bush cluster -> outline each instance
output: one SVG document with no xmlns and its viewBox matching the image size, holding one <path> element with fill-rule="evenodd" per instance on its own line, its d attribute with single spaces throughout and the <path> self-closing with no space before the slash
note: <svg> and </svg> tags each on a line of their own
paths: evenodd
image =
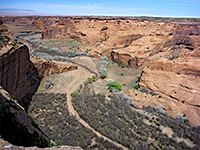
<svg viewBox="0 0 200 150">
<path fill-rule="evenodd" d="M 109 86 L 110 91 L 112 92 L 113 90 L 114 89 L 118 91 L 121 91 L 122 87 L 118 82 L 114 81 L 112 82 L 111 82 L 108 84 Z"/>
<path fill-rule="evenodd" d="M 58 61 L 62 61 L 65 62 L 63 61 L 69 62 L 73 62 L 73 60 L 68 57 L 62 56 L 53 56 L 46 53 L 36 52 L 31 53 L 36 56 L 47 60 L 50 61 L 54 60 Z"/>
<path fill-rule="evenodd" d="M 84 56 L 91 56 L 86 52 L 78 52 L 70 50 L 68 51 L 64 51 L 60 49 L 56 48 L 50 48 L 46 46 L 42 47 L 43 46 L 40 46 L 38 52 L 50 54 L 48 55 L 54 55 L 68 57 Z"/>
<path fill-rule="evenodd" d="M 39 94 L 35 94 L 32 99 L 31 104 L 28 110 L 28 113 L 34 120 L 38 125 L 42 131 L 46 134 L 54 141 L 56 141 L 56 145 L 60 144 L 72 146 L 81 146 L 83 149 L 90 150 L 96 149 L 121 150 L 119 147 L 117 147 L 111 143 L 97 136 L 90 130 L 82 125 L 75 117 L 70 115 L 68 111 L 68 109 L 66 101 L 66 95 L 64 94 L 45 93 L 41 93 Z M 76 93 L 73 93 L 75 100 L 78 95 L 80 94 Z M 96 144 L 92 145 L 92 144 L 92 140 L 94 140 Z M 54 146 L 50 143 L 49 142 L 50 146 Z"/>
<path fill-rule="evenodd" d="M 166 114 L 162 106 L 157 106 L 153 109 L 155 109 L 156 112 L 157 110 L 157 112 L 162 114 Z"/>
<path fill-rule="evenodd" d="M 131 149 L 158 149 L 196 149 L 200 142 L 198 141 L 200 138 L 198 135 L 199 132 L 195 133 L 196 128 L 191 128 L 189 124 L 182 123 L 173 118 L 159 112 L 155 109 L 151 107 L 145 107 L 143 108 L 148 114 L 156 116 L 152 118 L 131 108 L 132 107 L 120 99 L 112 96 L 110 101 L 106 100 L 105 96 L 99 94 L 95 95 L 88 95 L 82 100 L 81 95 L 81 93 L 75 100 L 73 97 L 73 105 L 79 114 L 89 125 L 102 134 L 119 143 Z M 169 137 L 160 129 L 160 125 L 166 126 L 172 128 L 174 132 L 175 137 L 182 137 L 181 133 L 197 145 L 196 147 L 191 148 L 187 146 L 184 142 L 178 142 L 174 139 Z M 143 121 L 145 119 L 151 122 L 156 125 L 151 125 L 147 124 Z M 191 136 L 194 134 L 195 139 Z M 153 140 L 149 140 L 150 137 Z"/>
<path fill-rule="evenodd" d="M 46 89 L 52 89 L 54 86 L 54 84 L 52 80 L 50 79 L 46 81 L 45 81 L 44 85 Z"/>
<path fill-rule="evenodd" d="M 11 38 L 10 38 L 8 33 L 0 31 L 0 47 L 2 47 L 6 45 L 10 45 L 14 47 L 15 49 L 17 45 L 18 44 L 22 44 L 22 43 L 17 41 L 16 39 L 14 40 Z"/>
<path fill-rule="evenodd" d="M 101 56 L 100 59 L 100 68 L 99 69 L 100 77 L 103 79 L 107 77 L 107 67 L 109 63 L 108 62 L 108 58 L 105 56 Z"/>
<path fill-rule="evenodd" d="M 35 35 L 37 33 L 33 32 L 28 33 L 26 32 L 22 32 L 18 33 L 15 33 L 14 36 L 15 38 L 19 38 L 21 36 L 26 36 Z"/>
<path fill-rule="evenodd" d="M 122 87 L 119 83 L 111 79 L 108 79 L 106 83 L 106 84 L 108 87 L 109 90 L 111 90 L 109 91 L 113 93 L 113 96 L 119 99 L 128 103 L 129 104 L 131 104 L 133 100 L 133 98 L 131 97 L 126 96 L 124 92 L 121 91 Z"/>
</svg>

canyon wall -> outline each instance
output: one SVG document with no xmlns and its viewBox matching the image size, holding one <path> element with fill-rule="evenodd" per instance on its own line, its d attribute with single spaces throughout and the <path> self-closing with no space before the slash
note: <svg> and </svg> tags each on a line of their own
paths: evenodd
<svg viewBox="0 0 200 150">
<path fill-rule="evenodd" d="M 155 92 L 162 96 L 166 101 L 162 104 L 170 115 L 176 117 L 177 114 L 187 114 L 187 118 L 190 120 L 191 124 L 199 126 L 200 120 L 200 64 L 199 66 L 200 59 L 198 49 L 195 55 L 187 56 L 182 57 L 177 59 L 172 62 L 166 59 L 162 59 L 155 61 L 151 63 L 144 69 L 139 83 L 140 87 L 145 87 L 145 88 Z M 149 105 L 154 102 L 150 102 Z M 160 103 L 155 101 L 154 101 L 156 103 Z"/>
<path fill-rule="evenodd" d="M 45 39 L 59 39 L 72 37 L 71 38 L 74 36 L 71 34 L 75 33 L 75 31 L 76 27 L 74 25 L 70 20 L 66 19 L 67 20 L 62 20 L 57 23 L 54 24 L 47 29 L 45 29 L 42 33 L 42 38 Z"/>
<path fill-rule="evenodd" d="M 30 116 L 27 115 L 27 114 L 20 105 L 11 100 L 10 101 L 8 96 L 6 99 L 7 92 L 5 92 L 0 86 L 0 114 L 1 126 L 0 134 L 2 138 L 16 145 L 31 146 L 43 147 L 47 147 L 48 145 L 46 138 L 48 139 L 48 138 L 39 128 L 35 123 Z"/>
<path fill-rule="evenodd" d="M 40 81 L 40 78 L 37 70 L 33 64 L 30 60 L 29 55 L 29 51 L 27 46 L 24 45 L 17 48 L 16 49 L 12 47 L 13 48 L 8 49 L 8 51 L 0 56 L 0 85 L 7 91 L 16 98 L 20 100 L 23 97 L 28 93 L 33 91 L 37 86 L 37 85 Z"/>
</svg>

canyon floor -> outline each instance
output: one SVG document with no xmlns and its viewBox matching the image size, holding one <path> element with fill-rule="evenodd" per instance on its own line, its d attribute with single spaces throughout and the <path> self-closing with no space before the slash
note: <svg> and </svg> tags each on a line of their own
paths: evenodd
<svg viewBox="0 0 200 150">
<path fill-rule="evenodd" d="M 79 146 L 84 149 L 198 149 L 200 145 L 199 141 L 200 111 L 200 32 L 200 21 L 195 22 L 191 19 L 180 20 L 152 18 L 139 18 L 91 17 L 1 17 L 2 22 L 1 27 L 1 35 L 7 34 L 15 43 L 2 41 L 2 63 L 1 86 L 12 95 L 14 95 L 43 132 L 54 141 L 61 140 L 64 145 Z M 32 69 L 24 69 L 25 78 L 20 78 L 20 82 L 12 82 L 21 85 L 11 86 L 8 77 L 18 71 L 8 72 L 11 67 L 19 67 L 16 63 L 7 69 L 4 65 L 6 55 L 9 53 L 12 47 L 20 52 L 20 45 L 26 45 L 30 55 L 30 60 L 34 66 L 30 65 Z M 123 96 L 118 96 L 113 92 L 109 91 L 107 83 L 109 79 L 118 82 L 122 87 L 121 91 Z M 102 67 L 106 73 L 106 78 L 101 78 L 101 71 Z M 127 103 L 123 97 L 127 97 L 131 98 L 131 102 Z M 18 54 L 14 59 L 6 60 L 9 62 L 19 58 Z M 3 74 L 4 69 L 8 75 L 6 78 Z M 33 85 L 36 81 L 40 81 L 37 86 Z M 21 92 L 16 92 L 16 87 Z M 31 76 L 37 71 L 37 75 Z M 25 66 L 26 63 L 19 63 Z"/>
</svg>

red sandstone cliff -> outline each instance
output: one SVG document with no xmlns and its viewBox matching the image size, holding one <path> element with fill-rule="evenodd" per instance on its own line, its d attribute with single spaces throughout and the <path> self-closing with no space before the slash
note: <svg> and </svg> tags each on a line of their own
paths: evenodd
<svg viewBox="0 0 200 150">
<path fill-rule="evenodd" d="M 157 93 L 163 97 L 166 101 L 161 105 L 165 105 L 165 109 L 174 117 L 178 114 L 186 114 L 192 124 L 196 125 L 200 125 L 200 72 L 200 68 L 199 61 L 200 63 L 200 58 L 196 56 L 200 54 L 197 49 L 196 52 L 192 52 L 192 54 L 184 56 L 173 61 L 170 61 L 165 59 L 161 59 L 157 61 L 150 63 L 143 71 L 140 81 L 140 86 L 151 90 Z M 147 104 L 151 106 L 153 102 L 154 103 L 160 106 L 159 101 L 152 101 Z"/>
<path fill-rule="evenodd" d="M 39 60 L 41 61 L 34 62 L 34 64 L 37 69 L 39 73 L 40 77 L 48 76 L 56 74 L 59 74 L 65 72 L 74 70 L 78 69 L 78 67 L 74 65 L 64 66 L 59 66 L 54 63 L 50 62 L 51 61 L 47 61 Z"/>
<path fill-rule="evenodd" d="M 35 85 L 39 82 L 40 78 L 39 78 L 37 70 L 32 63 L 29 58 L 29 51 L 27 46 L 23 45 L 15 49 L 16 48 L 11 48 L 5 53 L 0 56 L 0 85 L 7 91 L 12 95 L 14 95 L 17 99 L 21 99 L 24 96 L 29 92 L 33 90 Z"/>
</svg>

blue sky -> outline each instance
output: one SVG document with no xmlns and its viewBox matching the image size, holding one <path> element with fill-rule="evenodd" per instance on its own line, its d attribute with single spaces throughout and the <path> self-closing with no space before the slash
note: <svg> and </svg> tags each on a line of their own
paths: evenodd
<svg viewBox="0 0 200 150">
<path fill-rule="evenodd" d="M 157 16 L 180 17 L 196 17 L 200 18 L 200 0 L 0 0 L 0 9 L 31 9 L 37 12 L 44 13 L 48 13 L 66 15 L 95 15 L 118 16 Z"/>
</svg>

